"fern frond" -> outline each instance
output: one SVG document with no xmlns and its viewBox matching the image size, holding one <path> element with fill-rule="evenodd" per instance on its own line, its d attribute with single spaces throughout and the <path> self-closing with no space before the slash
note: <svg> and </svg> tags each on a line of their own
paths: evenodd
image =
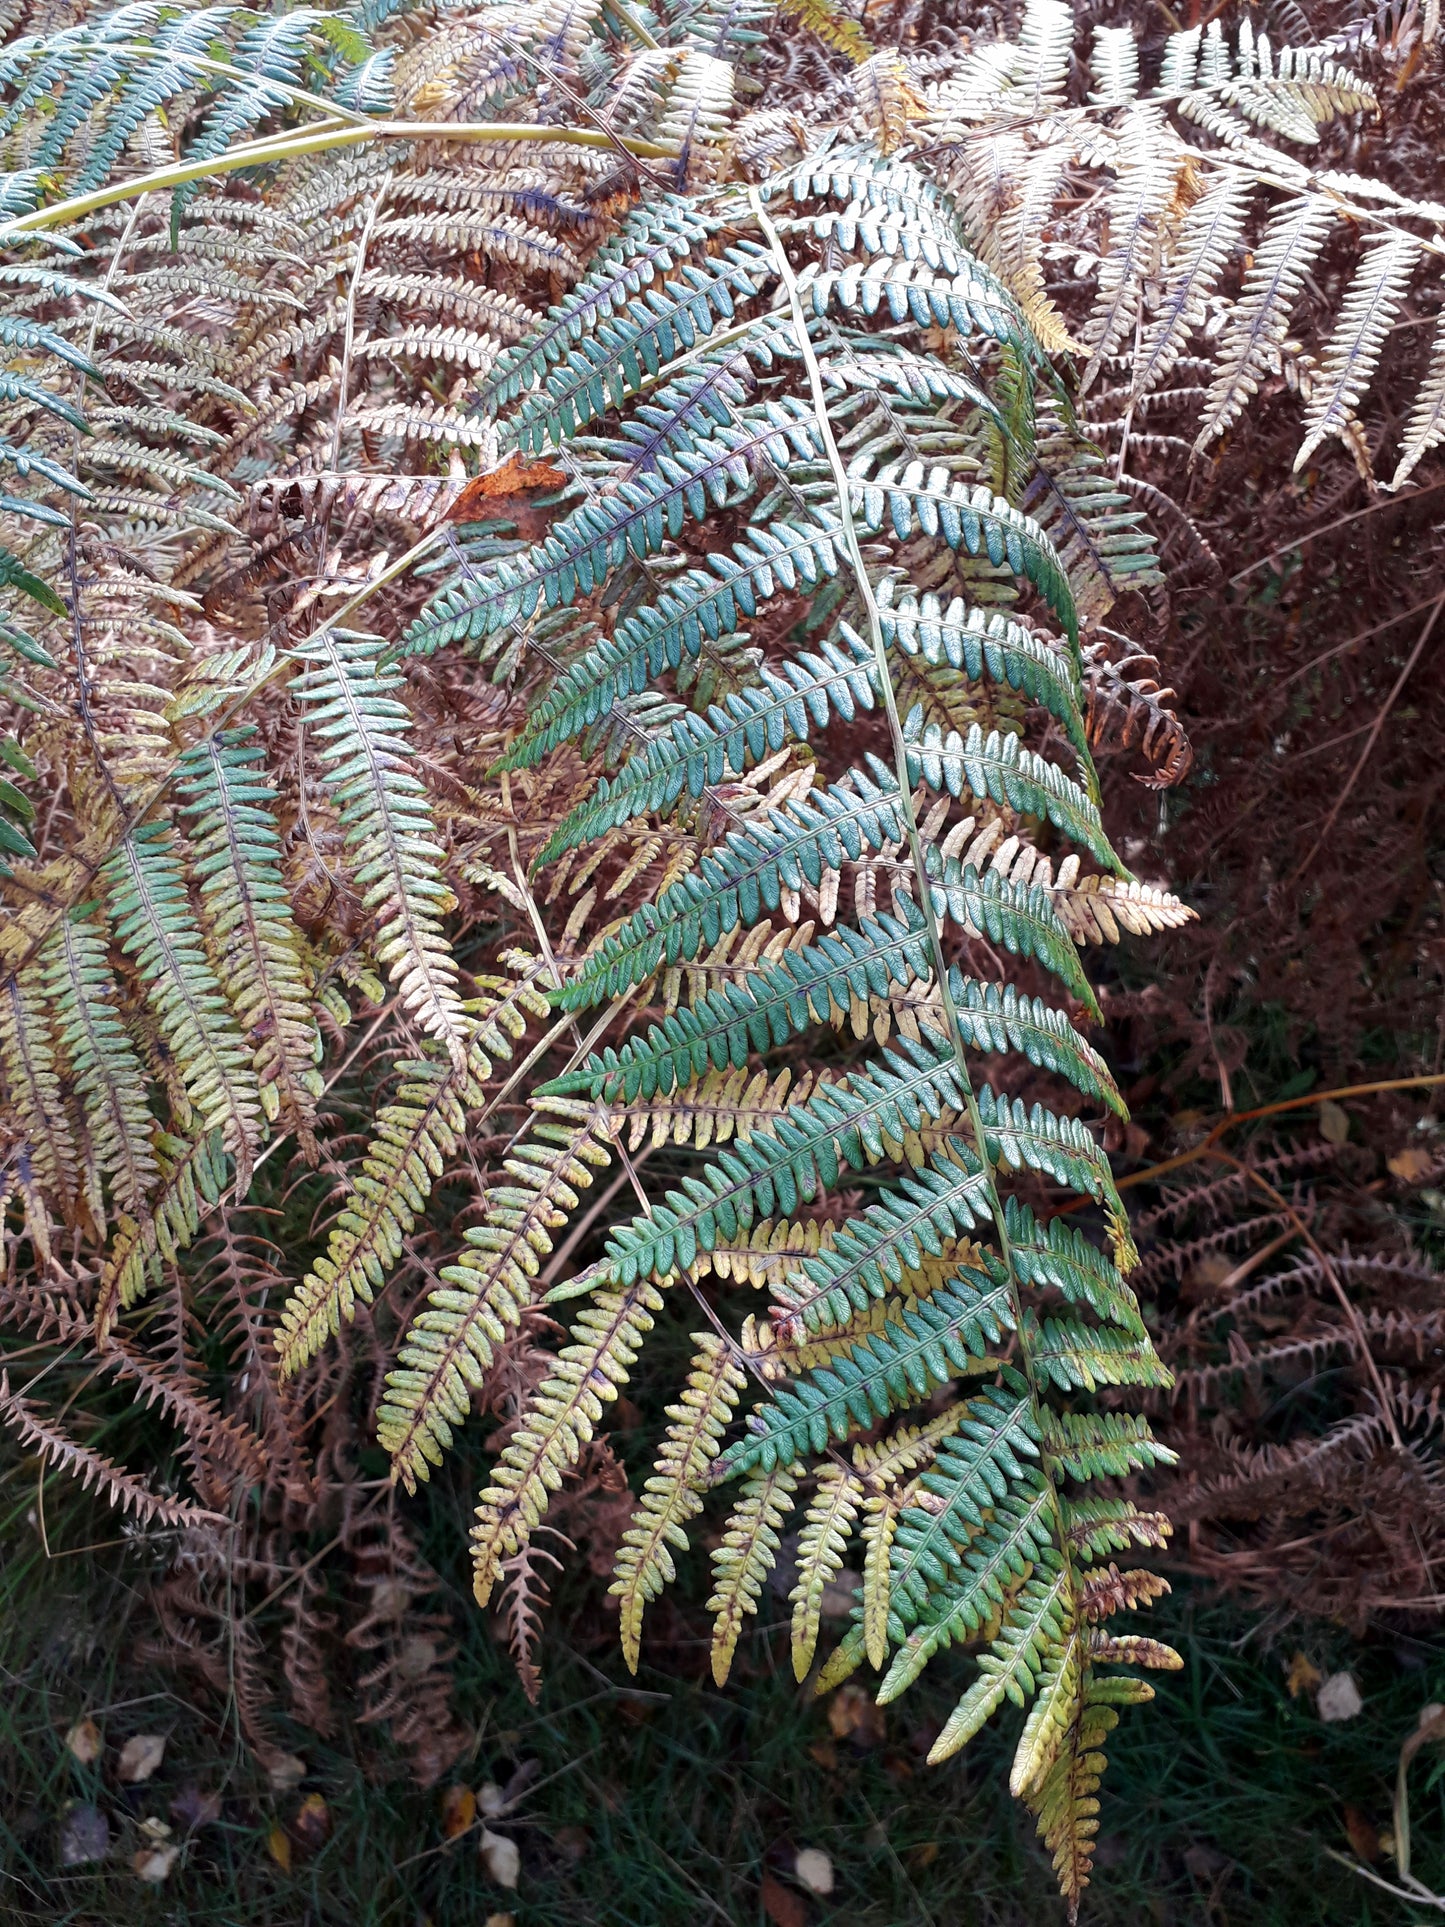
<svg viewBox="0 0 1445 1927">
<path fill-rule="evenodd" d="M 1233 424 L 1254 394 L 1284 340 L 1290 315 L 1305 278 L 1322 248 L 1335 219 L 1335 205 L 1326 195 L 1304 194 L 1283 202 L 1272 214 L 1245 278 L 1242 294 L 1222 337 L 1217 370 L 1209 389 L 1195 448 L 1200 450 Z"/>
<path fill-rule="evenodd" d="M 109 1178 L 117 1206 L 137 1221 L 144 1215 L 144 1201 L 160 1180 L 151 1142 L 153 1123 L 147 1104 L 145 1072 L 116 1009 L 116 991 L 102 936 L 92 920 L 66 919 L 46 948 L 45 994 L 79 1102 L 86 1118 L 91 1147 L 100 1170 Z"/>
<path fill-rule="evenodd" d="M 434 1180 L 463 1138 L 466 1106 L 480 1102 L 480 1081 L 488 1068 L 484 1058 L 461 1069 L 425 1058 L 400 1065 L 403 1080 L 394 1098 L 378 1112 L 374 1135 L 329 1236 L 328 1249 L 292 1293 L 282 1313 L 276 1339 L 277 1358 L 284 1375 L 296 1373 L 354 1313 L 357 1298 L 369 1305 L 425 1206 Z"/>
<path fill-rule="evenodd" d="M 841 630 L 839 643 L 824 638 L 817 650 L 758 671 L 758 686 L 710 707 L 705 717 L 694 713 L 679 718 L 633 755 L 615 779 L 601 778 L 592 796 L 569 815 L 553 834 L 537 860 L 544 864 L 638 815 L 667 812 L 684 794 L 697 799 L 707 786 L 720 784 L 729 772 L 737 776 L 788 741 L 804 741 L 835 717 L 852 722 L 859 709 L 872 709 L 875 699 L 871 648 L 850 631 Z"/>
<path fill-rule="evenodd" d="M 755 618 L 764 602 L 779 594 L 817 586 L 837 574 L 840 565 L 837 519 L 820 507 L 809 516 L 751 530 L 747 538 L 709 556 L 709 571 L 690 568 L 671 581 L 654 602 L 621 619 L 611 637 L 597 638 L 580 659 L 557 678 L 499 764 L 508 769 L 525 767 L 601 719 L 618 702 L 643 690 L 652 679 L 698 655 L 707 643 L 735 630 L 741 618 Z"/>
<path fill-rule="evenodd" d="M 174 1063 L 192 1115 L 179 1120 L 200 1137 L 217 1128 L 236 1163 L 238 1189 L 248 1190 L 252 1152 L 260 1136 L 262 1112 L 257 1079 L 241 1035 L 194 926 L 184 876 L 173 836 L 163 825 L 152 825 L 130 833 L 101 872 L 118 943 L 132 957 Z"/>
<path fill-rule="evenodd" d="M 995 1277 L 990 1269 L 963 1269 L 952 1283 L 897 1313 L 897 1319 L 824 1367 L 817 1368 L 748 1416 L 749 1437 L 729 1448 L 723 1463 L 728 1473 L 793 1464 L 808 1451 L 823 1452 L 831 1439 L 846 1440 L 854 1430 L 867 1430 L 894 1411 L 921 1400 L 956 1376 L 980 1372 L 985 1354 L 1012 1328 L 1011 1289 L 1005 1275 Z"/>
<path fill-rule="evenodd" d="M 504 1560 L 527 1545 L 566 1469 L 577 1462 L 584 1445 L 592 1439 L 607 1402 L 615 1399 L 663 1302 L 653 1283 L 641 1278 L 623 1290 L 600 1290 L 572 1327 L 573 1342 L 558 1354 L 555 1372 L 533 1394 L 494 1469 L 492 1480 L 482 1494 L 472 1535 L 475 1592 L 479 1604 L 486 1605 Z"/>
<path fill-rule="evenodd" d="M 803 1681 L 811 1667 L 819 1633 L 824 1592 L 842 1567 L 864 1492 L 863 1480 L 843 1466 L 828 1464 L 819 1469 L 816 1492 L 808 1507 L 799 1538 L 796 1581 L 789 1598 L 793 1606 L 791 1654 L 795 1679 Z"/>
<path fill-rule="evenodd" d="M 310 989 L 303 971 L 300 934 L 294 922 L 281 871 L 280 841 L 274 818 L 275 792 L 260 772 L 261 746 L 240 732 L 212 735 L 182 758 L 178 782 L 197 820 L 191 851 L 211 947 L 221 981 L 250 1046 L 265 1114 L 273 1123 L 282 1117 L 315 1159 L 312 1118 L 320 1089 L 321 1040 L 311 1010 Z"/>
<path fill-rule="evenodd" d="M 1417 394 L 1411 415 L 1404 431 L 1398 463 L 1389 487 L 1396 490 L 1402 487 L 1418 464 L 1430 450 L 1445 440 L 1445 313 L 1436 325 L 1427 375 Z"/>
<path fill-rule="evenodd" d="M 946 734 L 937 724 L 925 724 L 921 705 L 903 721 L 909 779 L 957 798 L 967 793 L 983 803 L 991 800 L 1024 816 L 1045 817 L 1073 841 L 1084 845 L 1103 865 L 1122 874 L 1122 866 L 1103 833 L 1097 804 L 1053 763 L 1023 747 L 1016 735 L 993 730 L 986 736 L 978 723 L 973 724 L 966 739 L 953 729 Z"/>
<path fill-rule="evenodd" d="M 1294 462 L 1295 471 L 1301 469 L 1325 439 L 1343 434 L 1379 363 L 1390 329 L 1403 304 L 1409 281 L 1422 252 L 1422 245 L 1413 235 L 1390 234 L 1367 249 L 1347 292 L 1318 374 L 1314 378 L 1305 417 L 1305 438 Z"/>
<path fill-rule="evenodd" d="M 0 1419 L 18 1432 L 21 1442 L 48 1464 L 79 1479 L 83 1490 L 98 1489 L 116 1509 L 132 1514 L 141 1524 L 154 1524 L 177 1529 L 216 1529 L 230 1526 L 228 1518 L 159 1493 L 97 1451 L 68 1437 L 10 1387 L 8 1372 L 0 1371 Z"/>
<path fill-rule="evenodd" d="M 458 1072 L 465 1064 L 471 1030 L 456 986 L 457 971 L 439 917 L 456 903 L 440 874 L 443 853 L 435 842 L 431 807 L 425 788 L 413 771 L 403 733 L 411 728 L 411 713 L 395 696 L 402 680 L 398 671 L 381 665 L 381 638 L 323 631 L 293 651 L 304 668 L 294 685 L 328 770 L 356 884 L 374 921 L 373 949 L 397 986 L 402 1004 L 428 1032 L 444 1044 Z"/>
<path fill-rule="evenodd" d="M 697 1347 L 679 1403 L 666 1408 L 669 1422 L 656 1462 L 619 1549 L 611 1593 L 620 1600 L 622 1647 L 630 1670 L 637 1672 L 644 1609 L 676 1577 L 672 1550 L 687 1550 L 686 1522 L 700 1510 L 702 1488 L 746 1379 L 729 1346 L 713 1333 L 692 1334 Z"/>
<path fill-rule="evenodd" d="M 872 48 L 857 21 L 846 12 L 840 0 L 780 0 L 778 11 L 784 17 L 797 20 L 801 26 L 813 33 L 828 46 L 856 63 L 866 60 L 872 52 Z"/>
<path fill-rule="evenodd" d="M 378 1438 L 392 1458 L 393 1474 L 412 1490 L 440 1460 L 471 1408 L 471 1395 L 534 1295 L 536 1278 L 553 1247 L 551 1236 L 578 1206 L 580 1194 L 610 1162 L 608 1144 L 616 1128 L 605 1107 L 538 1098 L 530 1141 L 515 1146 L 501 1167 L 511 1182 L 488 1185 L 483 1224 L 468 1227 L 465 1250 L 444 1269 L 422 1312 L 414 1320 L 399 1353 L 378 1418 Z"/>
<path fill-rule="evenodd" d="M 794 1503 L 796 1477 L 784 1464 L 746 1482 L 741 1497 L 712 1556 L 715 1588 L 707 1608 L 715 1614 L 711 1653 L 712 1674 L 718 1687 L 726 1684 L 745 1617 L 756 1614 L 762 1588 L 780 1550 L 780 1531 Z"/>
<path fill-rule="evenodd" d="M 40 970 L 35 966 L 7 974 L 0 990 L 0 1060 L 8 1109 L 22 1132 L 35 1178 L 64 1215 L 75 1209 L 83 1159 L 63 1103 L 59 1068 L 47 1020 L 45 986 Z M 47 1237 L 44 1222 L 29 1214 L 36 1238 L 44 1245 Z"/>
<path fill-rule="evenodd" d="M 229 1187 L 231 1175 L 220 1130 L 187 1141 L 157 1132 L 153 1146 L 160 1173 L 160 1184 L 135 1214 L 123 1211 L 101 1273 L 95 1312 L 96 1341 L 103 1345 L 118 1313 L 137 1301 L 160 1278 L 163 1264 L 170 1263 L 195 1239 L 205 1214 L 219 1202 Z"/>
<path fill-rule="evenodd" d="M 1182 357 L 1191 337 L 1207 320 L 1210 298 L 1218 287 L 1240 241 L 1257 185 L 1244 170 L 1224 167 L 1215 172 L 1184 215 L 1173 260 L 1168 267 L 1160 300 L 1142 328 L 1133 361 L 1132 392 L 1144 396 L 1161 388 Z"/>
</svg>

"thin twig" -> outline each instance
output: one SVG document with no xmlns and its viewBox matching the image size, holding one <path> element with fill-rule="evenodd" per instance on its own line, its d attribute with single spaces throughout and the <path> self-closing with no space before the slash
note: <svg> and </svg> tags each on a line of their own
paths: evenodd
<svg viewBox="0 0 1445 1927">
<path fill-rule="evenodd" d="M 1348 779 L 1336 798 L 1312 847 L 1288 881 L 1286 888 L 1295 889 L 1304 877 L 1329 836 L 1356 784 L 1366 768 L 1393 707 L 1409 679 L 1435 628 L 1445 604 L 1445 590 L 1438 597 L 1409 657 L 1373 723 L 1366 742 Z"/>
</svg>

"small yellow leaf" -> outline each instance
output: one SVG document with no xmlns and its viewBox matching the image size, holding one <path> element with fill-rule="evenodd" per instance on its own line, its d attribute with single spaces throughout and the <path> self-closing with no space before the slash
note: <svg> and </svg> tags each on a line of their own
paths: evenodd
<svg viewBox="0 0 1445 1927">
<path fill-rule="evenodd" d="M 1387 1166 L 1392 1175 L 1406 1183 L 1412 1184 L 1419 1183 L 1430 1176 L 1434 1168 L 1434 1160 L 1422 1147 L 1407 1145 L 1387 1160 Z"/>
<path fill-rule="evenodd" d="M 291 1824 L 290 1831 L 297 1845 L 308 1852 L 317 1852 L 329 1836 L 332 1822 L 327 1802 L 321 1794 L 312 1792 L 303 1800 Z"/>
<path fill-rule="evenodd" d="M 101 1730 L 91 1718 L 84 1718 L 72 1726 L 66 1736 L 65 1745 L 77 1763 L 83 1766 L 92 1765 L 100 1756 L 103 1745 Z"/>
<path fill-rule="evenodd" d="M 1291 1698 L 1297 1698 L 1304 1694 L 1311 1694 L 1320 1686 L 1323 1676 L 1302 1651 L 1296 1651 L 1290 1661 L 1286 1683 Z"/>
<path fill-rule="evenodd" d="M 266 1842 L 267 1853 L 283 1872 L 289 1872 L 291 1868 L 292 1854 L 290 1838 L 280 1823 L 272 1825 L 267 1835 Z"/>
<path fill-rule="evenodd" d="M 471 1789 L 461 1784 L 452 1784 L 443 1789 L 440 1799 L 440 1822 L 443 1839 L 451 1840 L 466 1832 L 472 1825 L 476 1815 L 476 1799 Z"/>
<path fill-rule="evenodd" d="M 117 1777 L 122 1784 L 141 1784 L 149 1780 L 161 1765 L 166 1745 L 166 1735 L 147 1734 L 132 1736 L 122 1748 L 117 1767 Z"/>
</svg>

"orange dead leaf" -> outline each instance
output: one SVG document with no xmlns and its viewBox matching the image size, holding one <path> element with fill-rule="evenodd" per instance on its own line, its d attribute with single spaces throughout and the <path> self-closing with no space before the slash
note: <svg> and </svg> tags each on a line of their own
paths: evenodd
<svg viewBox="0 0 1445 1927">
<path fill-rule="evenodd" d="M 445 512 L 444 520 L 451 522 L 466 522 L 480 519 L 486 503 L 530 490 L 561 485 L 567 479 L 565 473 L 545 462 L 528 463 L 515 451 L 495 469 L 469 480 Z"/>
<path fill-rule="evenodd" d="M 471 1789 L 461 1784 L 452 1784 L 443 1789 L 440 1799 L 440 1824 L 443 1837 L 448 1840 L 456 1838 L 467 1831 L 473 1823 L 476 1813 L 476 1799 Z"/>
<path fill-rule="evenodd" d="M 1368 1863 L 1378 1862 L 1382 1857 L 1382 1848 L 1378 1830 L 1370 1820 L 1355 1807 L 1346 1805 L 1343 1810 L 1343 1818 L 1351 1847 L 1359 1859 Z"/>
<path fill-rule="evenodd" d="M 770 1873 L 764 1873 L 761 1884 L 760 1897 L 764 1912 L 772 1927 L 807 1927 L 809 1917 L 807 1903 L 799 1893 L 785 1885 Z"/>
<path fill-rule="evenodd" d="M 1392 1175 L 1408 1184 L 1418 1183 L 1429 1177 L 1434 1169 L 1434 1160 L 1423 1148 L 1416 1146 L 1406 1146 L 1387 1160 L 1388 1168 Z"/>
<path fill-rule="evenodd" d="M 1286 1683 L 1291 1699 L 1316 1691 L 1322 1682 L 1322 1675 L 1303 1652 L 1296 1651 L 1290 1660 Z"/>
<path fill-rule="evenodd" d="M 866 1688 L 850 1683 L 840 1687 L 829 1702 L 828 1711 L 829 1727 L 835 1739 L 849 1739 L 856 1747 L 867 1748 L 880 1744 L 884 1737 L 884 1713 Z"/>
</svg>

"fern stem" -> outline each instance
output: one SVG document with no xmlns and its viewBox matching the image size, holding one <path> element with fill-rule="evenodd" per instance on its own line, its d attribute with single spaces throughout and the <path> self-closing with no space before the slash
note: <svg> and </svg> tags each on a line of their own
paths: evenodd
<svg viewBox="0 0 1445 1927">
<path fill-rule="evenodd" d="M 115 182 L 0 224 L 0 247 L 19 237 L 69 224 L 103 208 L 158 190 L 166 190 L 245 168 L 282 162 L 301 156 L 361 145 L 373 140 L 456 142 L 466 144 L 528 142 L 607 148 L 621 146 L 636 158 L 676 159 L 680 150 L 676 143 L 652 141 L 574 126 L 519 123 L 470 123 L 375 121 L 360 125 L 334 123 L 299 134 L 291 132 L 243 143 L 218 156 L 174 163 L 127 181 Z"/>
<path fill-rule="evenodd" d="M 193 53 L 171 46 L 157 46 L 142 42 L 105 42 L 105 53 L 122 55 L 129 59 L 153 59 L 167 62 L 230 81 L 263 89 L 268 97 L 281 97 L 297 108 L 317 110 L 330 119 L 358 126 L 371 124 L 373 117 L 276 78 L 243 68 L 233 63 Z"/>
<path fill-rule="evenodd" d="M 1026 1328 L 1008 1226 L 982 1118 L 969 1071 L 962 1029 L 954 999 L 913 801 L 906 749 L 877 602 L 852 514 L 847 473 L 831 427 L 820 367 L 810 338 L 797 285 L 779 235 L 755 188 L 749 190 L 749 201 L 760 228 L 768 242 L 789 301 L 796 338 L 809 382 L 819 434 L 834 478 L 843 543 L 867 615 L 876 668 L 892 744 L 900 806 L 929 943 L 935 979 L 994 1226 L 1020 1340 L 1020 1361 L 1036 1407 L 1043 1404 L 1042 1390 L 1024 1336 Z M 1072 1593 L 1077 1589 L 1071 1550 L 1063 1526 L 1063 1504 L 1053 1474 L 1045 1467 L 1042 1474 L 1059 1527 L 1057 1545 Z"/>
</svg>

